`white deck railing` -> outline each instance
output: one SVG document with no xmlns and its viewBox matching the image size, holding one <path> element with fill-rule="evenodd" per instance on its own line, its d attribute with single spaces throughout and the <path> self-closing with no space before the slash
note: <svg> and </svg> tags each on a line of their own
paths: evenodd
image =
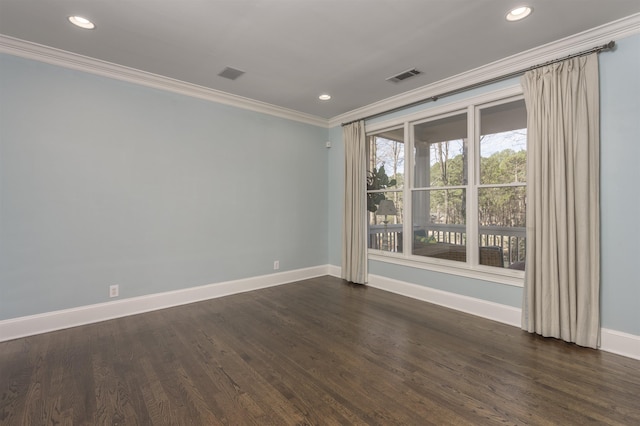
<svg viewBox="0 0 640 426">
<path fill-rule="evenodd" d="M 497 246 L 502 248 L 505 267 L 525 260 L 525 244 L 526 228 L 522 227 L 480 226 L 479 246 Z M 414 227 L 414 233 L 434 242 L 466 245 L 466 226 L 455 224 L 430 224 L 425 227 Z M 402 236 L 402 224 L 387 224 L 386 238 L 383 224 L 369 226 L 369 236 L 368 247 L 374 249 L 383 249 L 386 241 L 388 248 L 385 248 L 392 252 L 402 252 L 403 237 Z"/>
</svg>

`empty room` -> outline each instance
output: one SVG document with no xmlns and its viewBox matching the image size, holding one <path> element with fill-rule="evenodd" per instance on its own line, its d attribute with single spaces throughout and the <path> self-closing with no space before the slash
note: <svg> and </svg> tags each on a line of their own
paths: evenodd
<svg viewBox="0 0 640 426">
<path fill-rule="evenodd" d="M 158 1 L 0 0 L 0 425 L 536 425 L 640 425 L 640 225 L 640 143 L 640 3 L 636 0 L 485 0 L 262 0 Z"/>
</svg>

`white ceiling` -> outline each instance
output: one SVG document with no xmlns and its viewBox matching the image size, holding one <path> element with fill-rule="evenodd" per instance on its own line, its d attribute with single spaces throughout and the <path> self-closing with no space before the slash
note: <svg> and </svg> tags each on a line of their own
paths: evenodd
<svg viewBox="0 0 640 426">
<path fill-rule="evenodd" d="M 269 0 L 0 0 L 0 34 L 40 44 L 214 89 L 327 119 L 515 54 L 610 22 L 640 12 L 640 0 Z M 524 4 L 532 5 L 534 13 L 520 23 L 507 22 L 504 18 L 510 8 Z M 95 30 L 82 30 L 67 23 L 69 15 L 80 15 L 90 19 L 98 26 Z M 388 77 L 414 67 L 424 73 L 399 83 L 384 81 Z M 234 81 L 217 76 L 227 66 L 243 70 L 247 73 Z M 321 102 L 317 96 L 324 92 L 332 94 L 331 101 Z"/>
</svg>

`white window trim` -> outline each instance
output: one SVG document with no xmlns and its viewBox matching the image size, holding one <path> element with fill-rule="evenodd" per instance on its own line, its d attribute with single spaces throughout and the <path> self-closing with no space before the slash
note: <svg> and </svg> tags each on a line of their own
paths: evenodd
<svg viewBox="0 0 640 426">
<path fill-rule="evenodd" d="M 399 127 L 404 127 L 405 153 L 413 153 L 413 135 L 410 131 L 411 126 L 443 116 L 466 113 L 468 129 L 468 158 L 474 162 L 473 173 L 468 176 L 469 184 L 465 187 L 468 191 L 467 204 L 467 223 L 477 223 L 477 210 L 470 207 L 477 197 L 477 189 L 483 187 L 510 186 L 526 186 L 523 184 L 479 185 L 479 164 L 476 155 L 479 126 L 475 119 L 475 113 L 480 107 L 485 108 L 494 103 L 499 103 L 523 94 L 520 84 L 438 106 L 380 122 L 365 125 L 366 135 L 373 134 Z M 469 249 L 470 257 L 465 263 L 442 259 L 409 255 L 411 241 L 405 240 L 402 253 L 392 253 L 374 249 L 368 249 L 368 259 L 376 261 L 426 270 L 519 287 L 523 286 L 524 272 L 522 271 L 478 265 L 478 252 Z M 411 212 L 412 190 L 418 189 L 406 184 L 412 182 L 414 161 L 413 154 L 405 157 L 405 184 L 403 189 L 404 211 Z M 472 247 L 477 246 L 478 236 L 467 232 L 467 245 Z M 411 235 L 411 223 L 403 218 L 403 232 L 407 235 Z"/>
<path fill-rule="evenodd" d="M 494 268 L 481 265 L 474 269 L 466 264 L 460 265 L 460 262 L 442 259 L 434 258 L 405 257 L 400 254 L 391 253 L 373 249 L 369 249 L 367 258 L 371 261 L 376 261 L 403 266 L 470 278 L 485 281 L 519 287 L 523 287 L 524 273 L 521 271 L 505 269 L 503 270 L 493 271 Z"/>
</svg>

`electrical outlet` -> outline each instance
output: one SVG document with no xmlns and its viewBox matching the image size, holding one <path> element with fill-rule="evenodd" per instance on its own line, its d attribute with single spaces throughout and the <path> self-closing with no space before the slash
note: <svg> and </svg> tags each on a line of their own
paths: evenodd
<svg viewBox="0 0 640 426">
<path fill-rule="evenodd" d="M 278 270 L 279 268 L 279 261 L 277 260 L 275 260 L 273 264 L 273 268 L 274 270 Z"/>
<path fill-rule="evenodd" d="M 115 284 L 117 285 L 111 285 L 109 288 L 109 297 L 111 298 L 119 296 L 119 285 Z"/>
</svg>

